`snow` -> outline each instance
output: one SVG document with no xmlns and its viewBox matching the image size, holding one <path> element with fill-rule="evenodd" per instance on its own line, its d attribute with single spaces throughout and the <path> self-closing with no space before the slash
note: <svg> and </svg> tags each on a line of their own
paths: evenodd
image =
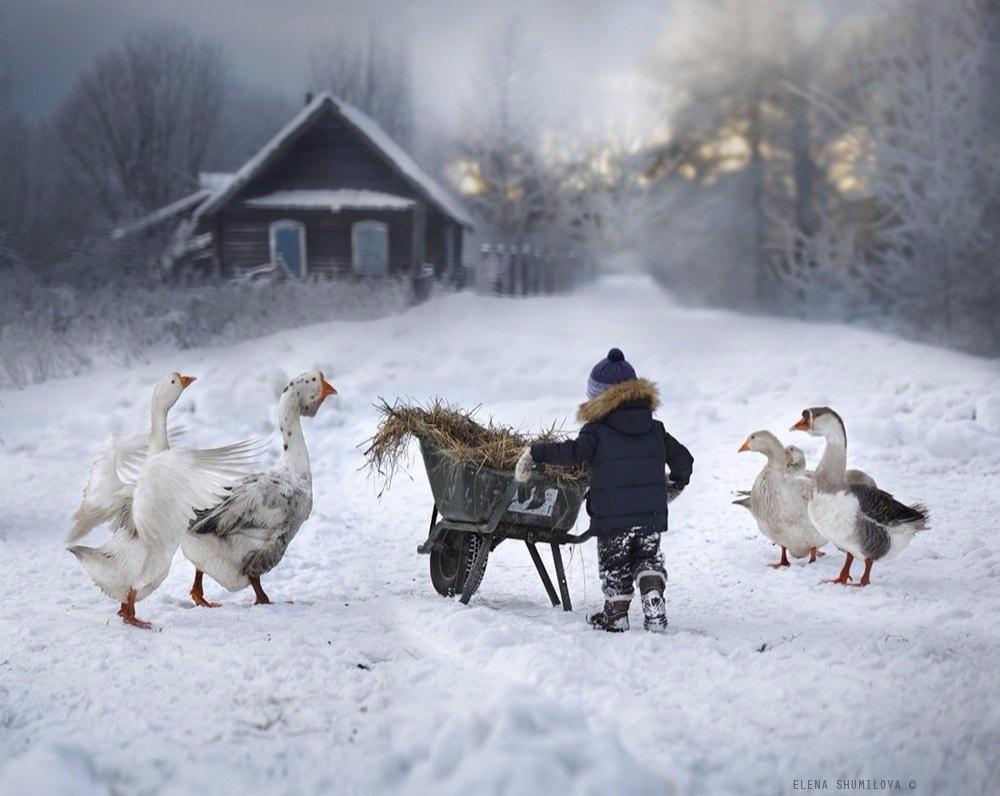
<svg viewBox="0 0 1000 796">
<path fill-rule="evenodd" d="M 142 231 L 150 227 L 172 218 L 180 214 L 191 211 L 213 194 L 210 190 L 200 189 L 147 215 L 131 224 L 113 229 L 111 234 L 112 240 L 119 240 Z"/>
<path fill-rule="evenodd" d="M 214 193 L 224 190 L 233 179 L 234 175 L 232 173 L 220 172 L 199 172 L 199 184 L 201 188 L 206 189 Z"/>
<path fill-rule="evenodd" d="M 323 323 L 224 348 L 187 350 L 131 369 L 113 367 L 0 395 L 0 479 L 4 494 L 0 536 L 0 792 L 163 794 L 230 792 L 261 794 L 781 793 L 810 778 L 894 778 L 917 794 L 988 792 L 996 780 L 1000 725 L 996 662 L 1000 657 L 1000 555 L 997 551 L 1000 451 L 995 395 L 1000 395 L 1000 363 L 849 328 L 680 308 L 644 277 L 605 278 L 575 296 L 514 300 L 462 294 L 439 296 L 400 315 L 371 321 Z M 380 502 L 362 471 L 359 444 L 374 431 L 376 396 L 426 398 L 439 395 L 529 429 L 572 418 L 591 366 L 614 344 L 663 391 L 662 420 L 696 456 L 693 484 L 671 507 L 671 530 L 664 538 L 670 632 L 644 634 L 636 603 L 630 633 L 610 637 L 588 629 L 583 616 L 601 606 L 594 543 L 565 551 L 575 612 L 551 609 L 523 546 L 506 542 L 492 554 L 482 587 L 468 607 L 436 596 L 416 546 L 425 536 L 432 502 L 417 453 Z M 206 595 L 225 604 L 217 610 L 195 609 L 187 598 L 192 571 L 179 555 L 165 585 L 138 608 L 158 633 L 126 628 L 62 543 L 93 453 L 108 434 L 144 427 L 152 383 L 174 368 L 198 376 L 171 416 L 192 444 L 211 445 L 270 430 L 280 387 L 308 368 L 321 368 L 340 393 L 303 425 L 313 459 L 315 508 L 280 567 L 264 580 L 276 605 L 253 608 L 249 592 L 232 595 L 207 581 Z M 750 430 L 769 428 L 817 461 L 821 441 L 786 431 L 805 406 L 831 404 L 846 420 L 851 465 L 861 467 L 902 500 L 928 502 L 933 525 L 893 561 L 873 567 L 873 586 L 858 590 L 817 583 L 838 573 L 843 559 L 833 548 L 816 564 L 769 570 L 776 553 L 731 495 L 750 484 L 762 461 L 735 451 Z"/>
<path fill-rule="evenodd" d="M 196 214 L 202 216 L 209 214 L 222 205 L 254 179 L 291 137 L 295 135 L 327 107 L 331 105 L 351 123 L 420 191 L 443 210 L 461 223 L 471 227 L 475 224 L 460 203 L 432 178 L 369 117 L 363 112 L 328 93 L 318 95 L 309 103 L 231 177 L 220 190 L 199 207 Z"/>
<path fill-rule="evenodd" d="M 341 189 L 335 190 L 286 190 L 246 200 L 245 204 L 252 207 L 292 209 L 317 209 L 338 212 L 345 209 L 376 210 L 403 210 L 411 208 L 415 203 L 412 199 L 368 190 Z"/>
</svg>

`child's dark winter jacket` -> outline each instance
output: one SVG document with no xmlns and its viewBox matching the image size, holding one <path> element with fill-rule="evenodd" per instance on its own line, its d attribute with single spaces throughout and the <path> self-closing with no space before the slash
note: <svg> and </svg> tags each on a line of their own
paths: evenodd
<svg viewBox="0 0 1000 796">
<path fill-rule="evenodd" d="M 687 485 L 693 469 L 693 458 L 687 448 L 667 433 L 662 423 L 651 416 L 659 403 L 656 385 L 645 379 L 633 379 L 618 383 L 580 406 L 577 419 L 585 423 L 577 439 L 556 443 L 537 443 L 531 446 L 532 458 L 537 462 L 566 466 L 584 463 L 589 464 L 589 494 L 587 505 L 593 533 L 603 535 L 638 528 L 648 532 L 667 531 L 667 482 L 663 466 L 669 466 L 671 481 L 682 487 Z"/>
</svg>

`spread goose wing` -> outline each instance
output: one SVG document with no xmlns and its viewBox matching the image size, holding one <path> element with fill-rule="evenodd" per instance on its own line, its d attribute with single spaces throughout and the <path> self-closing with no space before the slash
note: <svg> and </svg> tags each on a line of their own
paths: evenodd
<svg viewBox="0 0 1000 796">
<path fill-rule="evenodd" d="M 181 535 L 195 517 L 195 509 L 204 509 L 217 504 L 256 461 L 263 449 L 263 440 L 256 439 L 218 448 L 208 449 L 173 448 L 148 457 L 142 467 L 133 492 L 132 516 L 138 536 L 148 545 L 171 544 L 179 541 Z"/>
<path fill-rule="evenodd" d="M 908 506 L 895 499 L 891 494 L 877 488 L 860 484 L 850 484 L 849 489 L 859 502 L 860 511 L 865 518 L 874 523 L 889 528 L 898 526 L 925 522 L 927 517 L 925 509 L 921 506 Z"/>
<path fill-rule="evenodd" d="M 265 540 L 272 538 L 289 528 L 301 506 L 304 493 L 302 489 L 276 473 L 266 472 L 247 477 L 234 486 L 222 501 L 210 509 L 197 512 L 197 518 L 190 528 L 192 532 L 200 534 L 211 534 L 222 537 L 237 533 Z"/>
<path fill-rule="evenodd" d="M 111 436 L 99 450 L 90 468 L 80 504 L 72 516 L 73 525 L 67 539 L 67 543 L 73 543 L 89 533 L 94 527 L 111 520 L 127 506 L 131 496 L 131 485 L 120 477 L 118 470 L 118 461 L 126 459 L 145 459 L 149 438 L 148 432 L 137 432 L 131 434 Z"/>
<path fill-rule="evenodd" d="M 149 434 L 145 433 L 129 435 L 138 439 L 126 445 L 118 445 L 115 449 L 114 467 L 117 478 L 123 483 L 134 486 L 140 470 L 148 455 Z M 186 431 L 182 425 L 168 430 L 168 438 L 169 446 L 173 447 L 183 436 Z"/>
</svg>

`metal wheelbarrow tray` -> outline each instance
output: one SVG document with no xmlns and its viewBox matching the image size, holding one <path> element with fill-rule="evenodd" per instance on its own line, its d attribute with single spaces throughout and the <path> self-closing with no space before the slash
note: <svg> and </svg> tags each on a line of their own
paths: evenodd
<svg viewBox="0 0 1000 796">
<path fill-rule="evenodd" d="M 553 606 L 561 605 L 567 612 L 572 609 L 560 548 L 564 544 L 578 544 L 590 538 L 590 532 L 571 534 L 584 497 L 582 485 L 572 480 L 538 474 L 527 483 L 515 482 L 512 473 L 454 459 L 430 443 L 420 440 L 420 448 L 435 501 L 427 540 L 417 548 L 419 553 L 429 554 L 431 579 L 435 589 L 444 596 L 461 595 L 461 602 L 467 604 L 481 582 L 490 552 L 504 539 L 523 540 Z M 550 544 L 559 589 L 557 593 L 536 547 L 537 543 Z"/>
</svg>

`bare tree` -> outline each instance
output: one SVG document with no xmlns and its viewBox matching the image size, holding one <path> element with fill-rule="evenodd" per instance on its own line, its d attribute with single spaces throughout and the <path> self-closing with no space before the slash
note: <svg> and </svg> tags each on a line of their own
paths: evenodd
<svg viewBox="0 0 1000 796">
<path fill-rule="evenodd" d="M 64 221 L 64 208 L 56 204 L 58 174 L 51 157 L 53 146 L 51 127 L 46 120 L 31 121 L 22 117 L 13 104 L 14 77 L 0 61 L 0 173 L 3 177 L 0 181 L 0 265 L 28 265 L 56 251 L 62 239 L 55 224 Z"/>
<path fill-rule="evenodd" d="M 57 122 L 68 160 L 67 167 L 78 189 L 98 203 L 104 216 L 113 220 L 162 205 L 195 185 L 220 123 L 227 92 L 228 70 L 220 49 L 174 27 L 156 27 L 131 35 L 121 47 L 102 55 L 81 76 L 58 113 Z"/>
<path fill-rule="evenodd" d="M 478 67 L 474 72 L 472 94 L 466 105 L 460 148 L 466 178 L 472 183 L 473 189 L 466 192 L 466 200 L 486 231 L 498 241 L 510 245 L 522 245 L 545 215 L 548 183 L 541 147 L 544 124 L 544 85 L 536 47 L 530 42 L 523 22 L 513 17 L 485 42 Z"/>
<path fill-rule="evenodd" d="M 407 40 L 401 35 L 387 36 L 370 27 L 365 35 L 359 36 L 342 31 L 312 49 L 309 70 L 309 84 L 312 91 L 328 91 L 363 111 L 375 119 L 396 142 L 407 149 L 412 148 L 414 124 L 410 55 Z"/>
<path fill-rule="evenodd" d="M 667 151 L 690 179 L 707 186 L 723 179 L 740 198 L 739 230 L 731 238 L 735 247 L 729 258 L 734 268 L 752 268 L 756 302 L 770 304 L 773 294 L 773 217 L 790 220 L 802 230 L 815 230 L 827 190 L 817 158 L 826 141 L 813 108 L 789 89 L 789 85 L 808 85 L 827 77 L 828 66 L 820 55 L 836 52 L 835 31 L 842 20 L 814 0 L 690 0 L 676 5 L 674 28 L 664 40 L 652 64 L 652 74 L 672 89 L 675 100 L 671 115 L 672 139 Z"/>
</svg>

